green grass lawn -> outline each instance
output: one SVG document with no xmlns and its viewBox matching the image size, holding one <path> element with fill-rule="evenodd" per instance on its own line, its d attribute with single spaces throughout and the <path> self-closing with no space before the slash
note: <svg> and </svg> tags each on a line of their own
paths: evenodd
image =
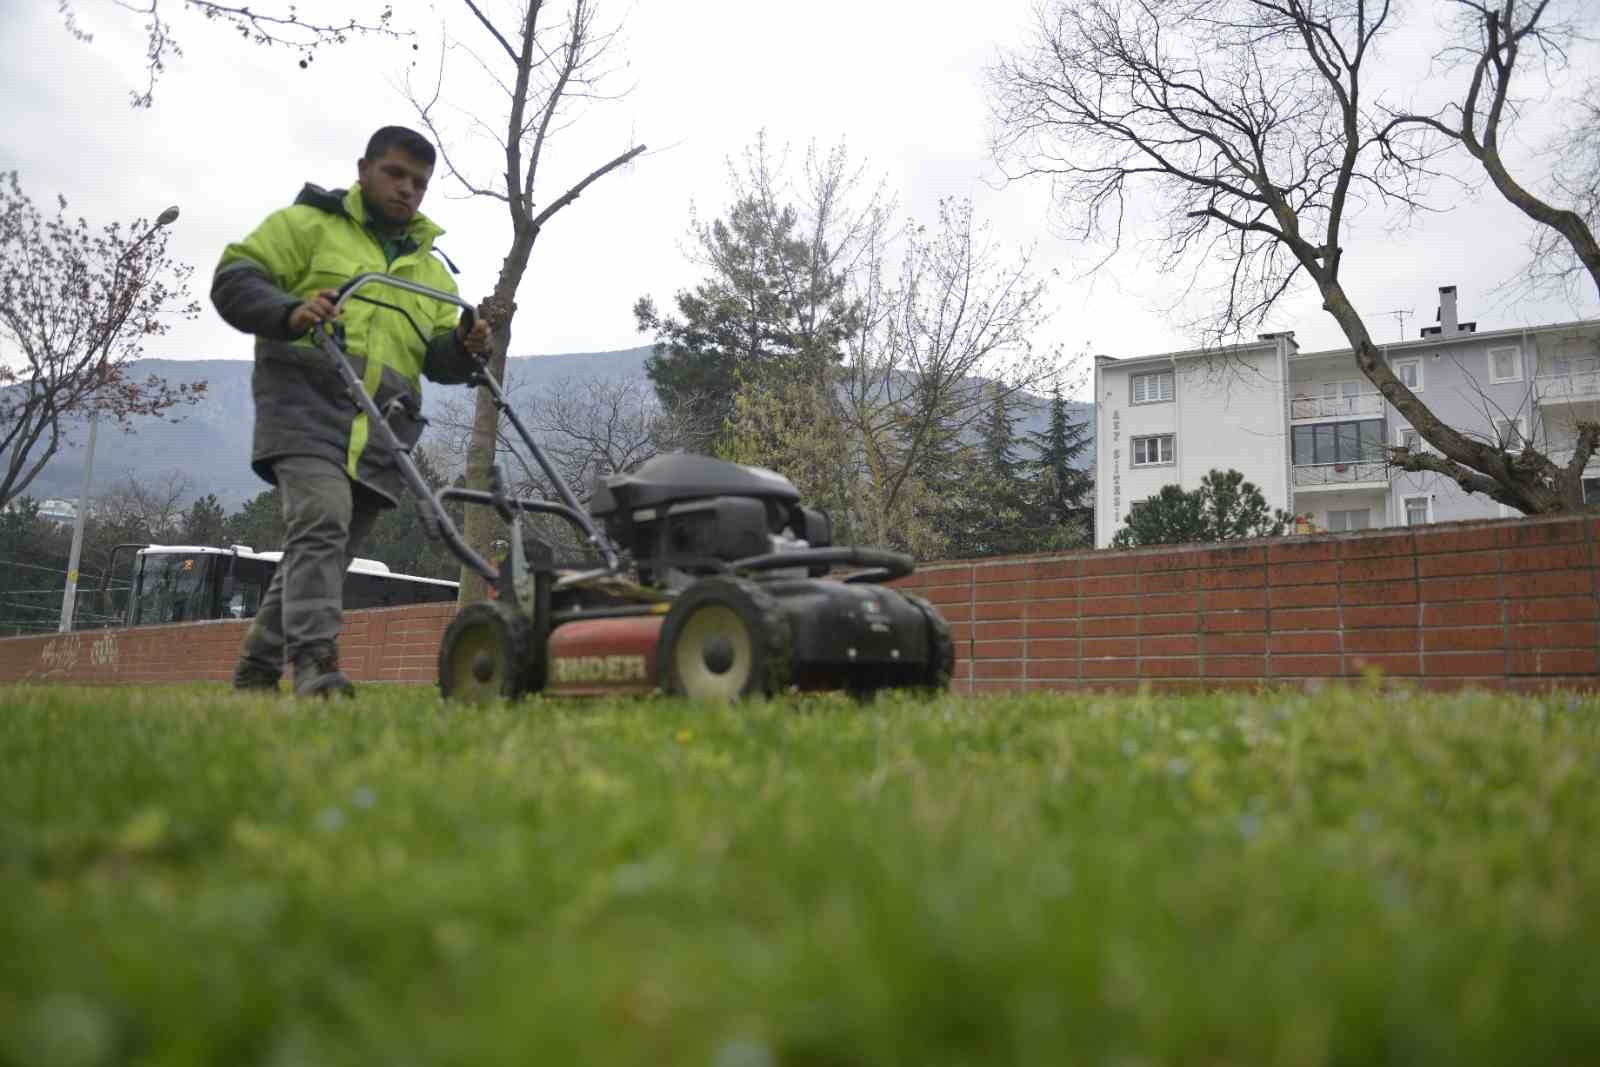
<svg viewBox="0 0 1600 1067">
<path fill-rule="evenodd" d="M 444 709 L 429 690 L 367 688 L 353 707 L 234 697 L 214 687 L 99 690 L 0 687 L 0 1064 L 700 1064 L 712 1067 L 875 1064 L 1572 1064 L 1600 1059 L 1600 702 L 1588 697 L 1412 696 L 1364 689 L 1256 696 L 885 699 L 866 709 L 832 698 L 719 710 L 662 701 Z"/>
</svg>

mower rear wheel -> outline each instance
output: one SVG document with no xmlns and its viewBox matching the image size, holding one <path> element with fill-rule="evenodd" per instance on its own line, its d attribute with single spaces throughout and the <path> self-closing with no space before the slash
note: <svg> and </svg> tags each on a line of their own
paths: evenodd
<svg viewBox="0 0 1600 1067">
<path fill-rule="evenodd" d="M 777 601 L 749 580 L 715 577 L 699 581 L 678 597 L 664 623 L 657 657 L 659 685 L 664 692 L 700 700 L 731 702 L 750 696 L 770 696 L 787 686 L 791 671 L 792 641 L 789 623 Z"/>
<path fill-rule="evenodd" d="M 913 684 L 917 688 L 933 692 L 943 692 L 950 687 L 955 665 L 955 652 L 949 624 L 929 601 L 919 595 L 901 592 L 904 598 L 919 610 L 924 619 L 928 644 L 928 661 Z"/>
<path fill-rule="evenodd" d="M 443 697 L 475 704 L 485 704 L 497 699 L 516 700 L 529 688 L 532 649 L 529 622 L 509 606 L 497 600 L 469 604 L 452 620 L 443 637 L 438 658 L 438 684 Z"/>
</svg>

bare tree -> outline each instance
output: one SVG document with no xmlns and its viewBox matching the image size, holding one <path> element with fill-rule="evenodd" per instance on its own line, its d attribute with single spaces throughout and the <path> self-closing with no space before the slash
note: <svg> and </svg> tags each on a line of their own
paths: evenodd
<svg viewBox="0 0 1600 1067">
<path fill-rule="evenodd" d="M 1449 146 L 1438 125 L 1420 124 L 1383 106 L 1369 70 L 1396 13 L 1389 0 L 1087 0 L 1043 9 L 1033 44 L 1004 58 L 993 71 L 997 153 L 1021 176 L 1045 176 L 1077 234 L 1107 239 L 1113 254 L 1121 248 L 1130 208 L 1162 217 L 1157 261 L 1164 270 L 1187 267 L 1196 283 L 1221 270 L 1219 331 L 1233 335 L 1259 323 L 1291 286 L 1309 280 L 1344 333 L 1360 371 L 1436 451 L 1395 453 L 1396 466 L 1446 475 L 1463 488 L 1528 513 L 1582 510 L 1581 474 L 1600 437 L 1600 424 L 1583 424 L 1563 464 L 1531 446 L 1513 449 L 1485 442 L 1444 423 L 1390 370 L 1344 286 L 1343 262 L 1350 215 L 1366 206 L 1382 206 L 1402 214 L 1426 208 L 1424 194 L 1438 174 L 1438 154 Z"/>
<path fill-rule="evenodd" d="M 554 466 L 580 499 L 586 498 L 596 477 L 629 471 L 660 451 L 665 423 L 649 383 L 641 378 L 567 378 L 539 391 L 528 404 L 526 418 L 530 431 L 537 435 Z"/>
<path fill-rule="evenodd" d="M 848 343 L 842 376 L 842 418 L 858 443 L 866 480 L 858 499 L 863 537 L 882 544 L 907 536 L 921 497 L 987 411 L 997 388 L 1005 395 L 1046 382 L 1058 369 L 1059 353 L 1036 347 L 1033 339 L 1048 319 L 1045 282 L 1033 271 L 1030 252 L 1007 253 L 975 219 L 969 201 L 943 201 L 933 227 L 913 227 L 904 241 L 898 272 L 890 276 L 887 247 L 879 246 L 866 260 L 870 267 L 858 277 L 862 313 L 860 329 Z"/>
<path fill-rule="evenodd" d="M 174 32 L 171 11 L 175 9 L 198 16 L 259 46 L 283 46 L 298 54 L 298 66 L 303 69 L 309 66 L 322 46 L 345 43 L 354 36 L 371 34 L 396 39 L 410 36 L 409 32 L 394 28 L 392 4 L 385 3 L 370 16 L 328 20 L 303 18 L 294 3 L 233 5 L 203 0 L 178 0 L 163 11 L 160 0 L 115 0 L 115 6 L 145 18 L 147 84 L 143 90 L 129 90 L 133 108 L 149 108 L 153 105 L 155 87 L 170 61 L 183 55 L 183 50 Z M 93 32 L 81 21 L 76 0 L 57 0 L 67 31 L 84 44 L 93 43 Z"/>
<path fill-rule="evenodd" d="M 54 217 L 44 215 L 24 193 L 15 171 L 0 176 L 0 507 L 27 489 L 64 442 L 68 418 L 90 415 L 108 416 L 126 431 L 136 415 L 158 415 L 204 396 L 205 382 L 173 386 L 155 375 L 138 382 L 127 374 L 129 362 L 140 357 L 144 340 L 167 333 L 171 317 L 194 318 L 200 310 L 186 289 L 191 268 L 167 257 L 165 230 L 141 218 L 128 227 L 115 222 L 94 231 L 83 218 L 71 219 L 61 197 Z"/>
<path fill-rule="evenodd" d="M 492 292 L 481 309 L 494 334 L 488 370 L 498 377 L 504 374 L 517 292 L 541 229 L 558 212 L 575 201 L 594 182 L 642 154 L 645 145 L 633 145 L 589 172 L 540 208 L 535 197 L 547 148 L 571 119 L 571 108 L 600 94 L 616 32 L 599 25 L 595 0 L 571 0 L 562 17 L 546 21 L 551 9 L 541 0 L 522 0 L 511 8 L 516 17 L 492 18 L 475 0 L 460 0 L 486 52 L 460 38 L 445 37 L 434 87 L 424 92 L 408 84 L 408 92 L 421 120 L 438 144 L 446 175 L 470 194 L 504 203 L 511 222 L 511 241 Z M 497 128 L 484 116 L 479 96 L 452 109 L 444 101 L 449 55 L 462 51 L 506 102 L 504 123 Z M 465 460 L 468 486 L 487 487 L 497 436 L 496 412 L 486 391 L 478 391 L 472 442 Z M 447 130 L 459 118 L 475 138 L 488 138 L 497 146 L 501 164 L 493 179 L 476 176 Z M 478 507 L 467 511 L 465 537 L 477 550 L 486 551 L 494 537 L 494 516 Z M 487 592 L 477 572 L 462 567 L 461 601 L 481 600 Z"/>
</svg>

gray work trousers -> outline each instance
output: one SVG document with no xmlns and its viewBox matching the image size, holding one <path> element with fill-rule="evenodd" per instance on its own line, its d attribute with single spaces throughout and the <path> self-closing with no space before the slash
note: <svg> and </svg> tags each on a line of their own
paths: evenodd
<svg viewBox="0 0 1600 1067">
<path fill-rule="evenodd" d="M 279 672 L 302 653 L 333 652 L 342 626 L 342 592 L 346 570 L 384 508 L 380 496 L 357 486 L 340 466 L 325 459 L 309 456 L 287 456 L 274 462 L 273 469 L 281 495 L 286 532 L 283 555 L 244 641 L 242 658 L 265 670 Z"/>
</svg>

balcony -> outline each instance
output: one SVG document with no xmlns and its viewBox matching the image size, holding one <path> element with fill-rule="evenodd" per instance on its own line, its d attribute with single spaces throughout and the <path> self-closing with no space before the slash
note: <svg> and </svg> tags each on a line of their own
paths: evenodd
<svg viewBox="0 0 1600 1067">
<path fill-rule="evenodd" d="M 1565 404 L 1600 401 L 1600 370 L 1592 369 L 1565 373 L 1539 375 L 1535 380 L 1538 399 L 1541 404 Z"/>
<path fill-rule="evenodd" d="M 1365 391 L 1354 395 L 1326 396 L 1298 396 L 1291 400 L 1290 421 L 1299 421 L 1381 417 L 1383 413 L 1383 401 L 1381 395 L 1375 391 Z"/>
<path fill-rule="evenodd" d="M 1293 486 L 1296 491 L 1334 490 L 1380 488 L 1386 488 L 1389 483 L 1389 466 L 1383 461 L 1358 461 L 1360 462 L 1297 464 L 1293 467 Z"/>
</svg>

